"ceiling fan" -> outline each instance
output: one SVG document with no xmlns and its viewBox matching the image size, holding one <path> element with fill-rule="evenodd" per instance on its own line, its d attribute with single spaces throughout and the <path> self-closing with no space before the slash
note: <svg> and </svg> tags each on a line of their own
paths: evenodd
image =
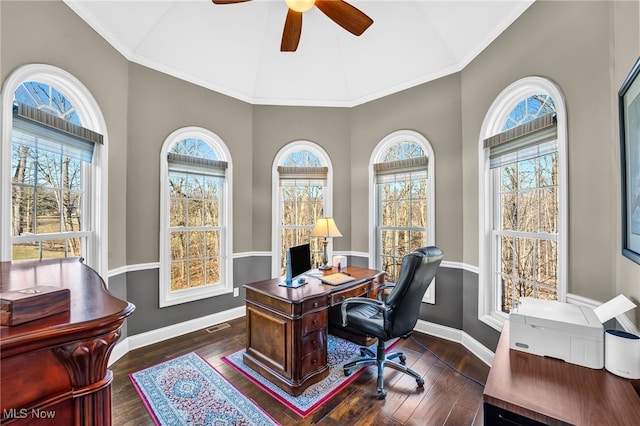
<svg viewBox="0 0 640 426">
<path fill-rule="evenodd" d="M 285 0 L 289 8 L 285 21 L 280 50 L 292 52 L 297 50 L 301 34 L 302 24 L 302 14 L 314 6 L 318 7 L 325 15 L 346 30 L 357 36 L 361 35 L 374 21 L 358 9 L 343 0 Z M 212 0 L 213 3 L 218 5 L 240 3 L 252 0 Z"/>
</svg>

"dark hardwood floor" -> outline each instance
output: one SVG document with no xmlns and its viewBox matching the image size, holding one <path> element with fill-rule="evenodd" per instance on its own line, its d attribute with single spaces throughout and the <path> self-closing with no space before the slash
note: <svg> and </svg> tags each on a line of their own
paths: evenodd
<svg viewBox="0 0 640 426">
<path fill-rule="evenodd" d="M 437 359 L 425 346 L 463 373 L 485 384 L 489 367 L 459 344 L 415 332 L 411 338 L 401 341 L 394 349 L 402 350 L 407 357 L 407 365 L 424 375 L 425 384 L 423 389 L 417 388 L 414 379 L 391 369 L 385 371 L 385 388 L 388 392 L 386 400 L 381 401 L 376 398 L 376 369 L 372 366 L 338 394 L 304 419 L 282 405 L 224 362 L 222 357 L 245 347 L 245 317 L 227 322 L 231 326 L 212 333 L 202 330 L 129 352 L 110 367 L 114 374 L 112 387 L 113 425 L 154 425 L 152 420 L 129 378 L 129 374 L 194 350 L 210 363 L 238 388 L 283 425 L 386 425 L 390 426 L 407 425 L 482 425 L 482 386 L 455 372 Z"/>
</svg>

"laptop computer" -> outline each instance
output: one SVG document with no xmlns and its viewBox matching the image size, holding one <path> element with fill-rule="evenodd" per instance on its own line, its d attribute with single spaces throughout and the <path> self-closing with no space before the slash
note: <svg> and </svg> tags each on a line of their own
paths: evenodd
<svg viewBox="0 0 640 426">
<path fill-rule="evenodd" d="M 335 273 L 333 274 L 325 275 L 318 277 L 323 283 L 331 285 L 338 285 L 346 283 L 355 280 L 355 278 L 349 275 L 341 273 Z"/>
</svg>

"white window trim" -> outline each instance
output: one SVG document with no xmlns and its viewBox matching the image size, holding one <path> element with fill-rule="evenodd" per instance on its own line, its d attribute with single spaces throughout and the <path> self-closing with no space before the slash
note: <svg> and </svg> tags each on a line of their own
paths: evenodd
<svg viewBox="0 0 640 426">
<path fill-rule="evenodd" d="M 161 308 L 225 294 L 233 293 L 233 228 L 232 224 L 233 212 L 233 205 L 232 201 L 233 187 L 232 181 L 233 169 L 230 152 L 221 138 L 211 131 L 198 127 L 191 126 L 175 130 L 165 139 L 160 154 L 161 182 L 160 205 L 160 232 L 159 307 Z M 169 231 L 167 225 L 169 214 L 169 190 L 168 177 L 169 167 L 167 159 L 168 152 L 175 142 L 189 138 L 201 139 L 212 145 L 218 154 L 223 154 L 217 159 L 228 162 L 225 189 L 223 199 L 225 204 L 222 209 L 222 221 L 224 229 L 224 247 L 222 247 L 220 285 L 212 286 L 207 286 L 171 292 L 170 287 L 170 252 Z"/>
<path fill-rule="evenodd" d="M 484 148 L 484 139 L 501 132 L 505 118 L 520 101 L 533 95 L 544 93 L 551 97 L 556 107 L 559 180 L 558 186 L 559 196 L 559 228 L 558 241 L 559 245 L 558 286 L 558 301 L 565 301 L 568 283 L 568 194 L 567 122 L 565 100 L 564 96 L 556 84 L 545 78 L 534 76 L 521 79 L 511 84 L 500 93 L 490 107 L 483 121 L 478 141 L 479 199 L 479 276 L 478 319 L 500 332 L 508 315 L 493 308 L 496 304 L 497 290 L 492 285 L 491 262 L 492 222 L 495 205 L 490 202 L 492 194 L 491 177 L 489 166 L 489 150 Z"/>
<path fill-rule="evenodd" d="M 281 235 L 282 231 L 280 221 L 281 210 L 280 189 L 278 166 L 281 166 L 283 161 L 291 154 L 298 151 L 308 151 L 320 158 L 324 166 L 328 168 L 325 191 L 324 192 L 324 205 L 323 209 L 325 217 L 332 217 L 333 213 L 333 172 L 332 165 L 328 153 L 316 143 L 306 140 L 298 140 L 287 144 L 277 153 L 273 162 L 272 171 L 272 199 L 276 201 L 272 205 L 272 254 L 271 277 L 280 277 L 280 270 L 281 260 L 280 256 L 281 248 Z M 328 239 L 327 252 L 329 262 L 332 258 L 333 252 L 333 239 Z"/>
<path fill-rule="evenodd" d="M 11 148 L 13 124 L 13 96 L 20 84 L 27 81 L 37 81 L 55 88 L 71 102 L 83 126 L 103 135 L 104 144 L 95 144 L 91 170 L 89 194 L 91 210 L 88 227 L 94 231 L 93 241 L 87 249 L 87 264 L 106 280 L 108 272 L 108 153 L 109 142 L 106 123 L 98 104 L 90 92 L 76 77 L 57 67 L 45 64 L 27 64 L 19 67 L 7 78 L 2 87 L 2 137 L 0 149 L 0 163 L 2 171 L 0 178 L 0 199 L 5 200 L 11 192 L 11 184 L 10 167 L 5 167 L 11 160 Z M 11 203 L 2 202 L 0 208 L 0 234 L 7 236 L 0 241 L 0 259 L 6 261 L 11 260 Z"/>
<path fill-rule="evenodd" d="M 389 134 L 382 139 L 374 149 L 371 155 L 369 165 L 369 230 L 369 268 L 377 268 L 376 249 L 376 235 L 375 228 L 376 224 L 377 204 L 374 164 L 382 162 L 383 156 L 390 147 L 399 142 L 408 140 L 417 143 L 423 150 L 428 158 L 428 167 L 427 167 L 429 199 L 427 204 L 427 222 L 431 227 L 431 232 L 428 232 L 427 245 L 435 245 L 435 157 L 433 149 L 430 143 L 424 136 L 417 132 L 409 130 L 399 130 Z M 423 298 L 423 302 L 433 304 L 435 304 L 435 277 L 433 283 L 428 289 Z"/>
</svg>

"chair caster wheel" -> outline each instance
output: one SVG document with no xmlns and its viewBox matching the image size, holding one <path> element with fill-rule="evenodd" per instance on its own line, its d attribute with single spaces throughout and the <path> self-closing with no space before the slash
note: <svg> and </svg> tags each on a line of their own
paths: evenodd
<svg viewBox="0 0 640 426">
<path fill-rule="evenodd" d="M 387 392 L 383 390 L 378 390 L 377 397 L 378 400 L 384 400 L 386 397 Z"/>
<path fill-rule="evenodd" d="M 402 365 L 406 365 L 406 356 L 403 354 L 399 356 L 399 360 Z"/>
<path fill-rule="evenodd" d="M 423 387 L 425 382 L 424 381 L 424 380 L 420 378 L 421 379 L 416 379 L 417 385 L 419 387 Z"/>
<path fill-rule="evenodd" d="M 343 372 L 344 370 L 344 375 L 346 376 L 350 376 L 352 372 L 351 369 L 344 369 Z"/>
<path fill-rule="evenodd" d="M 366 349 L 364 348 L 360 348 L 360 356 L 362 357 L 366 355 Z"/>
</svg>

